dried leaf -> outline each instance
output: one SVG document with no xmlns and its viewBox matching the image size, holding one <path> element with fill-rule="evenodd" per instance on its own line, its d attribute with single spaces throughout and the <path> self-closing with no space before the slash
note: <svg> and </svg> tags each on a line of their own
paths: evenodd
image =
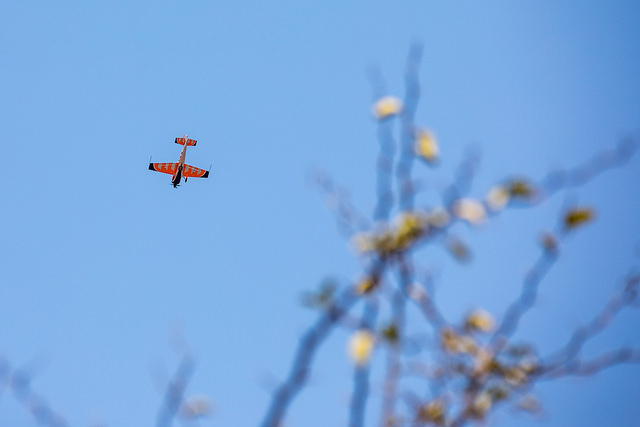
<svg viewBox="0 0 640 427">
<path fill-rule="evenodd" d="M 490 190 L 486 198 L 487 206 L 494 212 L 498 212 L 502 210 L 508 203 L 510 199 L 510 193 L 508 189 L 503 186 L 496 186 Z"/>
<path fill-rule="evenodd" d="M 440 334 L 440 343 L 444 350 L 451 354 L 464 353 L 475 353 L 477 349 L 477 345 L 473 338 L 465 335 L 461 335 L 451 328 L 447 327 L 442 330 Z"/>
<path fill-rule="evenodd" d="M 471 253 L 469 249 L 464 242 L 459 239 L 455 237 L 450 237 L 447 242 L 446 246 L 449 251 L 458 261 L 463 262 L 468 262 L 471 257 Z"/>
<path fill-rule="evenodd" d="M 415 301 L 419 302 L 423 301 L 428 298 L 428 296 L 427 292 L 423 286 L 418 283 L 415 282 L 410 285 L 408 290 L 407 293 L 409 297 Z"/>
<path fill-rule="evenodd" d="M 506 370 L 505 375 L 505 380 L 511 385 L 515 387 L 519 386 L 527 382 L 527 376 L 526 372 L 522 369 L 518 367 L 513 367 Z"/>
<path fill-rule="evenodd" d="M 537 371 L 540 363 L 537 357 L 533 355 L 527 355 L 521 359 L 518 366 L 525 374 L 529 375 Z"/>
<path fill-rule="evenodd" d="M 536 191 L 532 184 L 524 179 L 512 179 L 509 183 L 507 188 L 511 197 L 530 200 L 534 198 L 536 194 Z"/>
<path fill-rule="evenodd" d="M 382 329 L 381 332 L 382 337 L 387 341 L 392 344 L 396 344 L 399 340 L 399 336 L 397 326 L 393 323 L 392 323 Z"/>
<path fill-rule="evenodd" d="M 195 396 L 186 400 L 183 404 L 180 410 L 180 416 L 185 419 L 192 420 L 199 418 L 208 416 L 211 412 L 212 408 L 211 400 L 205 396 Z"/>
<path fill-rule="evenodd" d="M 548 232 L 544 232 L 540 237 L 540 243 L 547 252 L 552 253 L 557 253 L 559 245 L 556 237 L 552 234 Z"/>
<path fill-rule="evenodd" d="M 474 367 L 473 372 L 474 376 L 479 377 L 485 376 L 488 372 L 489 373 L 493 365 L 494 355 L 493 351 L 489 348 L 479 347 L 474 355 Z"/>
<path fill-rule="evenodd" d="M 337 287 L 333 281 L 327 280 L 321 284 L 320 289 L 316 292 L 309 292 L 305 293 L 302 297 L 302 304 L 310 308 L 325 308 L 331 305 L 333 302 L 335 291 Z"/>
<path fill-rule="evenodd" d="M 488 389 L 487 391 L 491 397 L 494 402 L 496 402 L 507 399 L 509 396 L 509 390 L 503 387 L 499 386 L 495 386 Z"/>
<path fill-rule="evenodd" d="M 570 230 L 574 229 L 585 224 L 593 219 L 594 215 L 594 211 L 589 208 L 573 208 L 566 212 L 564 219 L 564 223 L 565 229 Z"/>
<path fill-rule="evenodd" d="M 542 411 L 542 407 L 539 400 L 535 396 L 531 395 L 526 395 L 518 402 L 517 407 L 520 410 L 528 412 L 532 414 L 537 415 Z"/>
<path fill-rule="evenodd" d="M 360 253 L 366 253 L 375 250 L 375 236 L 370 233 L 359 233 L 354 235 L 351 239 L 351 243 L 356 250 Z"/>
<path fill-rule="evenodd" d="M 420 405 L 417 411 L 416 420 L 420 423 L 431 423 L 437 425 L 445 425 L 445 406 L 443 400 L 437 399 L 426 404 Z"/>
<path fill-rule="evenodd" d="M 453 211 L 456 216 L 468 222 L 473 225 L 480 225 L 484 223 L 486 219 L 486 212 L 482 203 L 474 199 L 458 199 L 453 206 Z"/>
<path fill-rule="evenodd" d="M 388 230 L 383 230 L 374 236 L 374 245 L 375 249 L 380 253 L 385 254 L 394 252 L 397 248 L 395 235 L 392 231 Z"/>
<path fill-rule="evenodd" d="M 484 418 L 487 412 L 491 409 L 493 402 L 492 395 L 487 391 L 483 391 L 476 396 L 471 405 L 471 410 L 473 415 L 478 418 Z"/>
<path fill-rule="evenodd" d="M 439 207 L 441 208 L 436 208 L 430 211 L 427 216 L 427 221 L 429 225 L 436 228 L 440 228 L 444 227 L 448 224 L 450 219 L 448 213 L 446 209 Z"/>
</svg>

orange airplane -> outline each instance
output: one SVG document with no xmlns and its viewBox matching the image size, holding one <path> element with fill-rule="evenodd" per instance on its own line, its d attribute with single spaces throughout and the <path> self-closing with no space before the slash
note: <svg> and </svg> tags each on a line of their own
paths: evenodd
<svg viewBox="0 0 640 427">
<path fill-rule="evenodd" d="M 150 162 L 149 166 L 149 170 L 160 172 L 172 175 L 172 183 L 175 189 L 179 185 L 181 178 L 184 177 L 184 181 L 187 182 L 187 178 L 191 177 L 198 178 L 208 178 L 210 172 L 208 171 L 185 164 L 186 150 L 187 146 L 196 146 L 197 140 L 189 139 L 186 134 L 183 138 L 176 138 L 174 142 L 183 146 L 178 162 L 174 163 L 156 163 Z"/>
</svg>

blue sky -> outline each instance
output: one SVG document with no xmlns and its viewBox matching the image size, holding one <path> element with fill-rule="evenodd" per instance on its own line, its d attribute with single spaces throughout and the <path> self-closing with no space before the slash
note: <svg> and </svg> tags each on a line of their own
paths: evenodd
<svg viewBox="0 0 640 427">
<path fill-rule="evenodd" d="M 271 397 L 263 384 L 286 375 L 298 338 L 316 316 L 298 303 L 300 294 L 317 286 L 326 277 L 357 279 L 361 267 L 308 178 L 319 167 L 352 192 L 352 200 L 364 213 L 372 212 L 375 201 L 376 126 L 370 115 L 372 93 L 366 70 L 379 67 L 390 95 L 402 96 L 404 61 L 411 41 L 423 41 L 424 54 L 420 75 L 424 91 L 416 121 L 438 134 L 443 160 L 437 171 L 418 170 L 436 189 L 445 187 L 469 146 L 482 150 L 482 164 L 470 194 L 481 198 L 498 180 L 516 173 L 537 179 L 553 168 L 574 166 L 640 128 L 640 7 L 633 1 L 580 3 L 527 1 L 367 2 L 102 2 L 4 1 L 0 6 L 0 155 L 3 160 L 0 313 L 0 352 L 12 365 L 33 367 L 34 387 L 72 426 L 153 424 L 162 395 L 154 386 L 154 371 L 172 372 L 178 361 L 170 346 L 171 331 L 182 330 L 199 363 L 187 394 L 207 394 L 215 403 L 214 416 L 201 425 L 258 425 Z M 461 269 L 438 249 L 425 253 L 425 264 L 438 271 L 438 298 L 444 312 L 453 320 L 477 305 L 501 315 L 538 252 L 535 240 L 539 230 L 552 227 L 567 198 L 597 207 L 597 221 L 568 240 L 560 262 L 543 284 L 537 307 L 524 319 L 521 332 L 549 351 L 565 341 L 574 328 L 594 315 L 638 258 L 640 158 L 634 158 L 624 169 L 611 171 L 581 189 L 555 197 L 534 210 L 512 210 L 480 229 L 458 229 L 474 251 L 474 262 Z M 640 366 L 622 366 L 586 379 L 569 379 L 539 387 L 547 425 L 637 425 Z M 347 331 L 337 331 L 320 351 L 310 386 L 294 404 L 287 426 L 345 425 L 352 373 L 344 351 Z M 210 177 L 172 189 L 169 176 L 146 170 L 149 156 L 160 162 L 176 161 L 180 150 L 173 139 L 186 133 L 200 142 L 187 152 L 187 163 L 212 170 Z M 586 348 L 589 355 L 621 345 L 640 345 L 638 312 L 623 312 L 609 330 Z M 36 426 L 24 409 L 5 393 L 0 402 L 0 425 Z M 540 421 L 500 411 L 494 421 L 512 425 L 537 425 Z"/>
</svg>

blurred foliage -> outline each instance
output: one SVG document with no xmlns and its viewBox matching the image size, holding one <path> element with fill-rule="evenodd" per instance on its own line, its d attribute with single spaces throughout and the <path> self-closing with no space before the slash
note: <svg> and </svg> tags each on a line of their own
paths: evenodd
<svg viewBox="0 0 640 427">
<path fill-rule="evenodd" d="M 378 198 L 371 221 L 362 220 L 363 216 L 335 190 L 329 178 L 322 176 L 319 187 L 332 198 L 332 210 L 338 217 L 341 230 L 350 230 L 348 237 L 363 268 L 359 279 L 344 286 L 329 282 L 304 297 L 305 305 L 321 310 L 318 320 L 302 338 L 288 378 L 278 389 L 263 423 L 264 427 L 280 425 L 292 400 L 303 386 L 314 354 L 332 329 L 342 327 L 351 331 L 347 344 L 347 353 L 356 370 L 350 414 L 350 426 L 363 426 L 367 401 L 374 400 L 380 407 L 380 425 L 389 427 L 430 425 L 458 427 L 471 422 L 485 421 L 497 408 L 509 406 L 514 410 L 540 415 L 542 404 L 532 393 L 537 382 L 570 375 L 589 375 L 618 363 L 640 363 L 640 349 L 620 348 L 593 360 L 583 360 L 581 349 L 586 342 L 606 328 L 613 317 L 624 308 L 638 306 L 637 275 L 629 275 L 623 288 L 589 324 L 577 329 L 572 338 L 554 353 L 543 357 L 537 353 L 535 343 L 513 339 L 521 318 L 534 306 L 540 284 L 556 262 L 568 231 L 575 231 L 594 219 L 594 209 L 587 207 L 572 207 L 559 214 L 558 229 L 541 233 L 538 237 L 540 255 L 523 278 L 519 295 L 508 307 L 500 320 L 481 307 L 468 312 L 460 322 L 445 320 L 434 300 L 431 279 L 417 259 L 419 249 L 428 245 L 441 245 L 460 263 L 471 261 L 471 248 L 451 230 L 459 223 L 481 228 L 511 207 L 534 208 L 559 191 L 578 188 L 609 169 L 622 165 L 635 153 L 637 142 L 627 140 L 571 170 L 552 173 L 540 181 L 521 176 L 506 177 L 491 187 L 484 197 L 477 198 L 468 194 L 477 168 L 477 157 L 472 155 L 461 163 L 450 186 L 442 191 L 442 205 L 417 205 L 416 196 L 420 189 L 413 168 L 413 164 L 439 165 L 442 160 L 439 143 L 432 130 L 414 121 L 421 90 L 417 72 L 422 53 L 421 46 L 415 45 L 410 49 L 405 76 L 406 90 L 404 100 L 390 95 L 381 96 L 372 106 L 372 113 L 379 127 L 379 155 L 376 187 Z M 376 353 L 384 354 L 382 393 L 370 392 L 370 372 L 379 366 L 371 363 Z M 408 334 L 408 311 L 414 306 L 423 316 L 425 324 L 413 324 L 411 330 L 429 331 L 418 337 Z M 376 327 L 379 310 L 388 320 Z M 399 124 L 397 137 L 392 131 L 394 123 Z"/>
</svg>

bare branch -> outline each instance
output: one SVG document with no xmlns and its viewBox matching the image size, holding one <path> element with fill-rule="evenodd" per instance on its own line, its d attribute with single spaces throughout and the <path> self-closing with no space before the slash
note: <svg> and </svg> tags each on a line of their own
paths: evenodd
<svg viewBox="0 0 640 427">
<path fill-rule="evenodd" d="M 583 361 L 577 359 L 570 363 L 557 367 L 553 367 L 548 370 L 542 370 L 540 377 L 541 380 L 546 380 L 569 376 L 591 376 L 603 370 L 619 364 L 627 363 L 640 364 L 640 349 L 626 348 L 622 348 L 617 350 L 609 352 L 591 360 Z"/>
<path fill-rule="evenodd" d="M 368 363 L 360 365 L 356 365 L 354 373 L 354 389 L 352 394 L 350 416 L 350 427 L 361 427 L 365 425 L 364 420 L 367 399 L 369 394 L 369 380 L 370 368 Z M 374 330 L 378 312 L 378 304 L 376 299 L 369 299 L 366 303 L 360 326 L 362 330 Z"/>
<path fill-rule="evenodd" d="M 159 411 L 156 425 L 159 427 L 167 427 L 171 426 L 183 403 L 185 398 L 184 394 L 187 386 L 195 370 L 195 362 L 190 354 L 185 354 L 180 362 L 172 380 L 168 384 L 163 400 L 162 405 Z"/>
<path fill-rule="evenodd" d="M 454 202 L 465 195 L 469 190 L 477 171 L 480 160 L 480 156 L 478 152 L 470 150 L 458 167 L 453 182 L 444 191 L 442 196 L 444 204 L 450 211 Z"/>
<path fill-rule="evenodd" d="M 320 316 L 316 323 L 301 338 L 293 364 L 288 377 L 278 388 L 273 397 L 266 416 L 262 424 L 263 427 L 277 427 L 281 425 L 288 406 L 306 382 L 312 361 L 317 349 L 337 324 L 344 314 L 348 312 L 358 299 L 351 287 L 344 290 L 334 303 L 329 306 Z M 369 276 L 377 278 L 381 277 L 386 266 L 386 260 L 380 259 L 373 262 Z"/>
<path fill-rule="evenodd" d="M 392 187 L 393 167 L 393 159 L 395 155 L 395 142 L 392 130 L 393 117 L 389 118 L 384 118 L 378 121 L 377 133 L 379 146 L 379 151 L 376 168 L 377 176 L 376 188 L 377 200 L 373 215 L 374 221 L 382 221 L 387 220 L 394 203 L 394 196 Z M 372 68 L 369 74 L 371 82 L 374 102 L 385 95 L 386 90 L 384 80 L 377 68 Z"/>
<path fill-rule="evenodd" d="M 601 174 L 611 169 L 620 167 L 626 164 L 635 154 L 638 148 L 639 143 L 637 138 L 633 136 L 627 136 L 614 148 L 601 151 L 584 163 L 572 169 L 556 171 L 550 173 L 540 181 L 540 188 L 545 191 L 547 198 L 559 191 L 581 187 Z"/>
<path fill-rule="evenodd" d="M 22 368 L 12 369 L 8 362 L 4 358 L 0 362 L 0 382 L 12 391 L 14 397 L 32 416 L 37 423 L 44 426 L 53 427 L 67 427 L 68 425 L 62 416 L 52 409 L 45 398 L 32 389 L 32 375 L 28 369 Z"/>
<path fill-rule="evenodd" d="M 586 342 L 594 337 L 605 329 L 622 309 L 631 305 L 638 301 L 638 287 L 640 283 L 640 274 L 636 273 L 631 273 L 626 277 L 624 288 L 613 296 L 597 316 L 596 316 L 588 323 L 575 331 L 566 345 L 560 350 L 554 354 L 546 358 L 545 364 L 551 369 L 555 366 L 559 366 L 572 363 L 579 355 Z"/>
<path fill-rule="evenodd" d="M 423 49 L 421 43 L 415 43 L 410 47 L 405 72 L 405 94 L 403 108 L 400 118 L 401 120 L 401 142 L 400 153 L 396 169 L 399 200 L 399 209 L 409 211 L 413 209 L 415 191 L 412 184 L 412 168 L 415 156 L 414 153 L 415 129 L 414 119 L 420 97 L 421 90 L 418 75 L 421 58 Z"/>
<path fill-rule="evenodd" d="M 541 282 L 551 268 L 555 263 L 557 259 L 557 253 L 552 251 L 544 250 L 534 265 L 525 276 L 520 295 L 509 307 L 506 312 L 503 320 L 493 336 L 491 341 L 495 345 L 499 345 L 499 342 L 511 336 L 517 329 L 520 318 L 532 307 L 536 300 L 539 286 Z"/>
<path fill-rule="evenodd" d="M 344 191 L 337 187 L 328 175 L 317 170 L 313 175 L 314 181 L 322 193 L 326 204 L 335 215 L 339 231 L 347 238 L 353 236 L 354 234 L 371 228 L 370 222 L 353 206 Z"/>
</svg>

